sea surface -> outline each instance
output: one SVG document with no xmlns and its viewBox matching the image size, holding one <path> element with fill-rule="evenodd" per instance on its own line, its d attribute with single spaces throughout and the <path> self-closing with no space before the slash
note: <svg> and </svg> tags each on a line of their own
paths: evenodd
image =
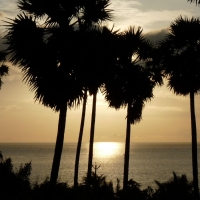
<svg viewBox="0 0 200 200">
<path fill-rule="evenodd" d="M 130 150 L 130 156 L 129 177 L 141 184 L 142 188 L 146 188 L 147 186 L 156 187 L 154 180 L 162 181 L 166 181 L 173 176 L 172 172 L 175 172 L 179 175 L 186 174 L 189 180 L 192 180 L 192 169 L 191 148 L 191 144 L 187 143 L 148 143 L 144 144 L 140 143 L 135 144 L 132 142 Z M 55 144 L 51 143 L 0 143 L 0 150 L 4 157 L 11 157 L 15 168 L 18 168 L 22 162 L 22 164 L 27 163 L 31 161 L 32 167 L 31 182 L 38 181 L 40 184 L 48 176 L 49 178 L 53 157 Z M 117 178 L 120 179 L 122 185 L 123 175 L 124 151 L 124 143 L 110 142 L 95 142 L 94 146 L 93 165 L 100 166 L 97 171 L 98 175 L 103 174 L 107 176 L 107 180 L 112 180 L 115 186 Z M 59 176 L 59 181 L 67 182 L 71 186 L 73 183 L 74 166 L 76 147 L 76 143 L 65 143 L 64 145 L 60 167 Z M 85 175 L 86 177 L 88 158 L 88 143 L 83 143 L 81 151 L 79 174 L 80 183 Z M 200 158 L 200 150 L 198 150 L 198 161 Z M 198 147 L 200 147 L 199 143 Z"/>
</svg>

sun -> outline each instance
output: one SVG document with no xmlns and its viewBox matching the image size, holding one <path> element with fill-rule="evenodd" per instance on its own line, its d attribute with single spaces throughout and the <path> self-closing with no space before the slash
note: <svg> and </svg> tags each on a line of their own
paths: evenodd
<svg viewBox="0 0 200 200">
<path fill-rule="evenodd" d="M 97 142 L 95 143 L 94 144 L 94 152 L 97 156 L 98 157 L 108 157 L 115 156 L 119 150 L 120 148 L 120 143 L 116 142 Z"/>
</svg>

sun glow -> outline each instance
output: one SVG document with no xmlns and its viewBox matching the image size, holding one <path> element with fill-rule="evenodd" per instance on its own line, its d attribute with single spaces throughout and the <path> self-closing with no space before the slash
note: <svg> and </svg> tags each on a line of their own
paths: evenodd
<svg viewBox="0 0 200 200">
<path fill-rule="evenodd" d="M 115 142 L 97 142 L 95 143 L 94 144 L 94 152 L 97 156 L 98 157 L 111 157 L 116 155 L 121 148 L 120 149 L 121 143 Z"/>
</svg>

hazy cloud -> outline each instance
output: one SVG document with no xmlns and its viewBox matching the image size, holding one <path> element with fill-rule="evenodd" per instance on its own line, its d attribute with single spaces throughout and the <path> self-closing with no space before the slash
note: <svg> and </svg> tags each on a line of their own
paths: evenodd
<svg viewBox="0 0 200 200">
<path fill-rule="evenodd" d="M 3 11 L 2 13 L 0 10 L 0 20 L 3 16 L 4 17 Z"/>
<path fill-rule="evenodd" d="M 166 34 L 167 34 L 168 30 L 167 28 L 162 28 L 164 29 L 154 30 L 156 31 L 151 31 L 146 34 L 145 33 L 145 37 L 153 41 L 153 42 L 157 42 L 165 38 Z"/>
<path fill-rule="evenodd" d="M 155 106 L 150 106 L 152 105 L 148 106 L 149 109 L 163 111 L 175 111 L 179 112 L 183 111 L 183 108 L 179 107 L 169 106 L 171 107 L 167 106 L 169 107 L 165 106 L 167 107 Z"/>
<path fill-rule="evenodd" d="M 163 1 L 162 3 L 154 1 L 150 1 L 150 2 L 142 0 L 138 1 L 120 0 L 116 0 L 111 3 L 111 4 L 110 8 L 114 10 L 113 13 L 113 21 L 109 22 L 109 26 L 112 26 L 114 23 L 116 29 L 121 29 L 122 31 L 130 26 L 137 26 L 135 27 L 141 26 L 144 30 L 145 33 L 153 30 L 168 27 L 172 21 L 176 19 L 179 15 L 185 16 L 192 17 L 190 16 L 197 16 L 197 14 L 195 15 L 194 10 L 198 8 L 193 7 L 189 10 L 188 8 L 186 11 L 185 7 L 190 5 L 188 5 L 186 1 L 180 5 L 180 1 L 175 3 L 171 1 L 171 6 L 167 1 Z"/>
<path fill-rule="evenodd" d="M 17 110 L 21 108 L 17 105 L 9 105 L 7 106 L 0 106 L 0 111 L 5 111 L 5 112 L 13 110 Z"/>
</svg>

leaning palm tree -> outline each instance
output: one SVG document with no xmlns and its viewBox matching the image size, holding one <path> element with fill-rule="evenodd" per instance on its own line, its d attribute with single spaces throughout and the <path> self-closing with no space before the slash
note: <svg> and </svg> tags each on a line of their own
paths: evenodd
<svg viewBox="0 0 200 200">
<path fill-rule="evenodd" d="M 118 109 L 122 107 L 127 107 L 127 114 L 126 118 L 127 122 L 126 131 L 125 150 L 124 163 L 124 173 L 123 186 L 125 190 L 127 188 L 128 180 L 129 158 L 130 144 L 131 124 L 134 124 L 140 121 L 142 117 L 142 110 L 146 101 L 150 100 L 153 96 L 153 89 L 156 83 L 152 75 L 152 69 L 148 68 L 147 67 L 144 62 L 149 59 L 150 54 L 153 49 L 152 43 L 148 41 L 142 36 L 142 32 L 141 28 L 135 29 L 134 27 L 130 27 L 127 31 L 123 32 L 119 37 L 119 50 L 115 70 L 111 79 L 107 81 L 103 90 L 106 100 L 109 104 L 109 106 Z M 163 81 L 160 79 L 160 83 Z"/>
<path fill-rule="evenodd" d="M 195 108 L 194 95 L 200 91 L 200 38 L 200 18 L 184 18 L 181 16 L 171 23 L 167 37 L 160 43 L 160 51 L 163 52 L 161 63 L 168 81 L 168 85 L 169 89 L 173 91 L 177 95 L 181 95 L 185 96 L 189 94 L 190 96 L 191 127 L 192 137 L 192 161 L 193 173 L 194 195 L 195 199 L 199 198 L 198 175 L 198 170 L 197 147 L 197 135 L 195 113 Z"/>
<path fill-rule="evenodd" d="M 3 83 L 1 78 L 4 76 L 8 75 L 8 70 L 9 70 L 8 66 L 5 65 L 6 55 L 7 54 L 3 51 L 0 51 L 0 90 Z"/>
</svg>

